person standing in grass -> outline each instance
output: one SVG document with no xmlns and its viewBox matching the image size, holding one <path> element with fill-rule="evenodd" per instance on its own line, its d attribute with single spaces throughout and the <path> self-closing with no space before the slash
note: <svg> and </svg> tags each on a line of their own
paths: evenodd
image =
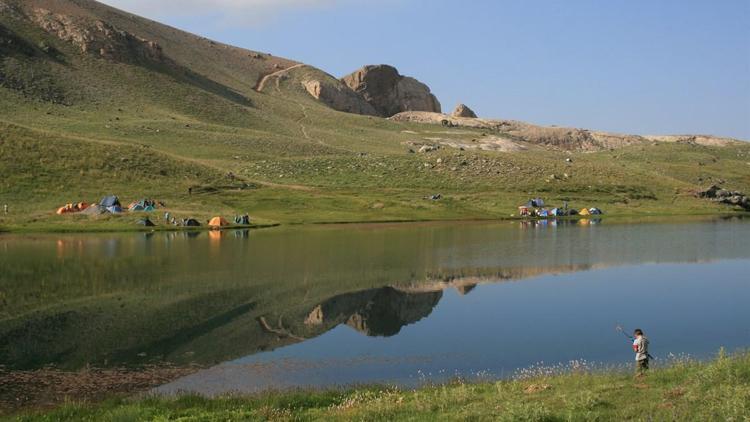
<svg viewBox="0 0 750 422">
<path fill-rule="evenodd" d="M 645 374 L 649 367 L 649 359 L 650 355 L 648 351 L 649 341 L 640 328 L 634 330 L 634 338 L 632 346 L 635 353 L 637 375 L 641 376 Z"/>
<path fill-rule="evenodd" d="M 7 214 L 8 214 L 9 210 L 8 212 L 8 205 L 6 204 L 4 204 L 4 213 Z"/>
</svg>

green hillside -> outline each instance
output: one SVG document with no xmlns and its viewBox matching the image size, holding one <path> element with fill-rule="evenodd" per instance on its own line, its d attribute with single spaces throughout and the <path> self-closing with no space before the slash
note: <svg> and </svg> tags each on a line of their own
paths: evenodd
<svg viewBox="0 0 750 422">
<path fill-rule="evenodd" d="M 288 81 L 277 89 L 255 90 L 265 76 L 296 65 L 294 61 L 224 45 L 119 11 L 89 0 L 0 0 L 0 184 L 0 202 L 10 205 L 10 215 L 0 215 L 0 227 L 13 230 L 74 230 L 131 228 L 136 216 L 97 218 L 54 215 L 56 207 L 75 200 L 93 202 L 113 192 L 127 202 L 148 196 L 165 202 L 175 215 L 202 217 L 248 212 L 262 223 L 495 218 L 507 217 L 530 196 L 542 196 L 555 205 L 567 199 L 572 206 L 598 206 L 610 214 L 735 212 L 732 208 L 693 198 L 693 191 L 721 181 L 728 189 L 750 192 L 750 145 L 708 146 L 690 142 L 640 142 L 623 148 L 588 151 L 530 143 L 524 151 L 500 152 L 445 147 L 431 153 L 412 153 L 414 146 L 439 137 L 464 142 L 504 134 L 483 128 L 453 128 L 337 112 Z M 424 198 L 439 192 L 444 198 L 436 202 Z M 308 77 L 316 71 L 295 72 L 294 77 Z"/>
</svg>

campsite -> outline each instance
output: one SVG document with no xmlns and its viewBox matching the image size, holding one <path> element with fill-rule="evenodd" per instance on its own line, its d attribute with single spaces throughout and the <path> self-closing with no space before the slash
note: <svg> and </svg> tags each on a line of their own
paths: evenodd
<svg viewBox="0 0 750 422">
<path fill-rule="evenodd" d="M 60 216 L 67 216 L 75 214 L 81 214 L 95 219 L 103 215 L 112 216 L 121 216 L 132 215 L 137 217 L 133 225 L 145 230 L 171 230 L 188 229 L 193 230 L 203 227 L 213 230 L 218 230 L 227 228 L 250 227 L 269 227 L 274 225 L 268 224 L 261 226 L 251 222 L 250 216 L 246 214 L 234 216 L 231 224 L 222 216 L 215 216 L 206 220 L 203 225 L 194 217 L 179 217 L 173 214 L 164 202 L 151 199 L 141 199 L 130 203 L 127 207 L 123 207 L 119 197 L 115 195 L 107 195 L 97 203 L 91 204 L 84 202 L 69 203 L 57 209 L 56 214 Z"/>
</svg>

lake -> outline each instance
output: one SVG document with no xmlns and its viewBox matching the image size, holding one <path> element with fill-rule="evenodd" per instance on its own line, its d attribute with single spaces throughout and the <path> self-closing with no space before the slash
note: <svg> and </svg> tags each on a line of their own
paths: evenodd
<svg viewBox="0 0 750 422">
<path fill-rule="evenodd" d="M 651 353 L 662 363 L 674 354 L 706 359 L 723 347 L 730 351 L 750 347 L 750 220 L 737 218 L 678 221 L 663 219 L 628 222 L 623 220 L 347 225 L 210 232 L 170 232 L 114 234 L 0 235 L 0 364 L 5 368 L 0 377 L 49 369 L 74 373 L 86 368 L 186 368 L 147 386 L 163 393 L 191 391 L 209 394 L 306 386 L 329 386 L 368 383 L 392 383 L 408 386 L 453 378 L 510 377 L 531 366 L 630 364 L 633 358 L 628 340 L 614 328 L 620 323 L 629 332 L 640 326 L 651 340 Z"/>
</svg>

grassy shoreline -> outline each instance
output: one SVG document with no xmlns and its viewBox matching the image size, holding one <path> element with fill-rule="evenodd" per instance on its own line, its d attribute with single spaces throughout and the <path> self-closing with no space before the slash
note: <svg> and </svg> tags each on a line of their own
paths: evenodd
<svg viewBox="0 0 750 422">
<path fill-rule="evenodd" d="M 622 221 L 626 219 L 635 219 L 640 220 L 668 218 L 682 219 L 689 218 L 715 218 L 750 217 L 750 212 L 736 211 L 728 212 L 697 212 L 677 213 L 671 212 L 640 214 L 635 213 L 611 215 L 585 216 L 573 216 L 549 218 L 506 216 L 499 216 L 456 218 L 418 218 L 367 220 L 346 220 L 295 222 L 266 222 L 242 226 L 229 225 L 221 230 L 254 230 L 281 227 L 314 226 L 358 225 L 429 223 L 439 223 L 502 222 L 511 221 L 520 222 L 527 221 L 531 222 L 557 220 L 557 221 L 608 220 Z M 159 225 L 152 227 L 135 227 L 128 218 L 128 222 L 118 221 L 112 224 L 88 226 L 84 225 L 65 225 L 53 224 L 16 225 L 0 226 L 0 234 L 38 234 L 47 233 L 51 234 L 120 233 L 177 232 L 202 231 L 212 230 L 209 226 L 195 227 L 179 227 L 168 225 Z M 131 216 L 117 217 L 126 218 Z"/>
<path fill-rule="evenodd" d="M 423 386 L 414 390 L 375 386 L 337 390 L 316 390 L 262 393 L 256 395 L 209 398 L 191 395 L 170 398 L 153 396 L 117 397 L 98 403 L 82 403 L 70 402 L 56 409 L 29 412 L 13 416 L 17 420 L 269 420 L 427 420 L 444 419 L 556 421 L 561 420 L 747 420 L 750 416 L 750 353 L 744 352 L 729 356 L 721 350 L 715 359 L 707 362 L 678 359 L 665 366 L 654 369 L 644 377 L 634 377 L 631 371 L 619 370 L 593 371 L 582 368 L 565 371 L 538 371 L 522 372 L 514 379 L 491 382 L 466 383 L 459 380 L 447 384 Z"/>
</svg>

